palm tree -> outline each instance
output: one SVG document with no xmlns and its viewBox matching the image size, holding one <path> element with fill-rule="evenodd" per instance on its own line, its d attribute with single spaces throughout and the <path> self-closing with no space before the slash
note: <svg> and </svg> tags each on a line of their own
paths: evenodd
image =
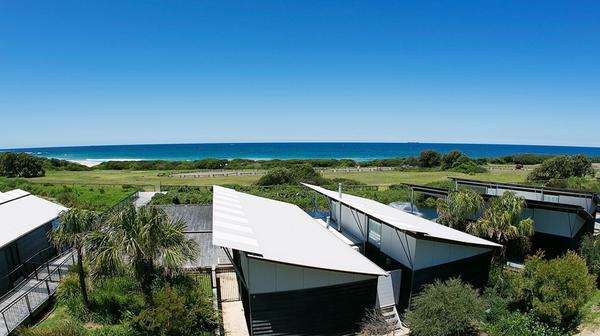
<svg viewBox="0 0 600 336">
<path fill-rule="evenodd" d="M 445 199 L 438 199 L 437 207 L 437 211 L 439 215 L 437 222 L 444 225 L 460 230 L 465 230 L 470 218 L 476 216 L 482 208 L 484 203 L 482 196 L 473 190 L 462 190 L 451 192 Z"/>
<path fill-rule="evenodd" d="M 66 245 L 75 249 L 77 254 L 77 268 L 79 279 L 80 288 L 82 293 L 82 297 L 85 307 L 89 308 L 89 303 L 85 277 L 86 277 L 83 265 L 83 251 L 87 240 L 95 225 L 97 217 L 93 212 L 79 209 L 72 209 L 62 213 L 59 217 L 59 226 L 51 232 L 51 240 L 54 246 L 60 248 Z"/>
<path fill-rule="evenodd" d="M 99 274 L 114 274 L 123 270 L 125 266 L 130 266 L 134 276 L 140 284 L 147 305 L 152 305 L 152 283 L 158 269 L 162 269 L 166 274 L 179 269 L 187 260 L 193 260 L 197 253 L 197 247 L 194 241 L 185 238 L 185 226 L 179 221 L 172 221 L 161 208 L 153 207 L 144 207 L 137 209 L 132 205 L 128 205 L 108 216 L 104 221 L 102 229 L 91 235 L 90 239 L 94 270 Z"/>
<path fill-rule="evenodd" d="M 534 234 L 534 222 L 532 218 L 521 219 L 521 214 L 525 204 L 525 200 L 511 192 L 506 192 L 500 196 L 492 199 L 489 206 L 484 213 L 483 217 L 476 222 L 472 223 L 467 226 L 467 232 L 476 235 L 488 238 L 504 246 L 502 253 L 503 254 L 509 241 L 517 239 L 524 239 L 528 241 L 530 237 Z"/>
</svg>

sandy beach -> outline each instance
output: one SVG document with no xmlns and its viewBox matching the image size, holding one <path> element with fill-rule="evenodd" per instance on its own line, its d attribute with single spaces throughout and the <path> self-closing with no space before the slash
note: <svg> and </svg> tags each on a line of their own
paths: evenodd
<svg viewBox="0 0 600 336">
<path fill-rule="evenodd" d="M 87 167 L 93 167 L 98 165 L 101 163 L 107 161 L 105 160 L 68 160 L 66 161 L 77 163 L 83 165 Z"/>
</svg>

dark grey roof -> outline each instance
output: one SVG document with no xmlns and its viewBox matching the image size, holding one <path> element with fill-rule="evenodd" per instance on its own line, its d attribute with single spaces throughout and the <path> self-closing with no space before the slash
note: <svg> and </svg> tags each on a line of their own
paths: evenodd
<svg viewBox="0 0 600 336">
<path fill-rule="evenodd" d="M 209 267 L 219 264 L 228 264 L 229 260 L 221 248 L 212 244 L 212 205 L 167 205 L 165 206 L 160 206 L 167 214 L 171 218 L 175 220 L 180 220 L 184 222 L 187 228 L 186 236 L 191 239 L 197 242 L 199 253 L 197 259 L 192 262 L 184 266 L 189 267 L 200 268 Z"/>
</svg>

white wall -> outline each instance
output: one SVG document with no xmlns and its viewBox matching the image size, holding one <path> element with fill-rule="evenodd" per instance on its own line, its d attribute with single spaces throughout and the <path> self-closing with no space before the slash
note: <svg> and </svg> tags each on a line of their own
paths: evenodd
<svg viewBox="0 0 600 336">
<path fill-rule="evenodd" d="M 342 204 L 341 217 L 341 226 L 344 233 L 352 236 L 351 240 L 356 241 L 363 241 L 366 230 L 366 219 L 365 215 L 350 208 Z M 332 202 L 331 215 L 333 219 L 338 222 L 339 202 Z"/>
<path fill-rule="evenodd" d="M 277 292 L 329 286 L 346 283 L 361 281 L 376 278 L 376 276 L 363 275 L 314 269 L 300 266 L 282 264 L 265 260 L 261 260 L 252 258 L 248 258 L 249 266 L 244 272 L 247 276 L 250 294 Z"/>
<path fill-rule="evenodd" d="M 528 208 L 523 211 L 522 218 L 526 218 L 531 217 L 534 221 L 535 231 L 537 232 L 572 238 L 582 227 L 585 224 L 583 219 L 575 213 L 564 212 L 533 208 L 535 209 Z"/>
<path fill-rule="evenodd" d="M 550 202 L 580 206 L 584 208 L 587 212 L 592 213 L 595 209 L 594 203 L 592 202 L 591 198 L 571 196 L 567 195 L 551 195 L 539 192 L 525 191 L 512 190 L 508 188 L 504 188 L 500 187 L 497 189 L 494 187 L 488 187 L 486 193 L 489 195 L 501 195 L 506 192 L 512 192 L 519 196 L 530 200 L 534 200 Z"/>
<path fill-rule="evenodd" d="M 451 244 L 437 241 L 416 239 L 416 250 L 414 262 L 414 269 L 416 270 L 430 267 L 451 262 L 489 252 L 491 248 L 478 247 L 465 245 Z"/>
<path fill-rule="evenodd" d="M 410 268 L 415 255 L 416 244 L 416 240 L 412 237 L 400 231 L 397 231 L 389 226 L 384 224 L 381 229 L 381 251 L 407 267 Z"/>
</svg>

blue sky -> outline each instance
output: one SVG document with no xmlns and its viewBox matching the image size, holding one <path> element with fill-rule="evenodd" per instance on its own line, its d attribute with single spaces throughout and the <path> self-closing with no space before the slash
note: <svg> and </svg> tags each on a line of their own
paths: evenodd
<svg viewBox="0 0 600 336">
<path fill-rule="evenodd" d="M 7 147 L 137 143 L 285 141 L 399 141 L 544 144 L 600 146 L 600 2 L 596 1 L 317 1 L 61 1 L 22 1 L 0 1 L 0 148 Z"/>
</svg>

